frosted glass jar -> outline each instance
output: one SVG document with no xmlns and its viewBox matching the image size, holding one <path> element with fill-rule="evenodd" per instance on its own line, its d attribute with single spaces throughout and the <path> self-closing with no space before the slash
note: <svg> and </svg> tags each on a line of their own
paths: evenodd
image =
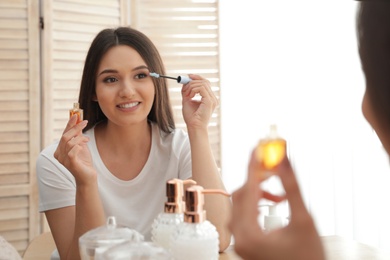
<svg viewBox="0 0 390 260">
<path fill-rule="evenodd" d="M 219 260 L 219 235 L 214 225 L 209 222 L 210 221 L 205 220 L 204 222 L 198 223 L 188 223 L 184 222 L 180 224 L 178 230 L 173 234 L 171 244 L 171 252 L 175 260 L 199 260 L 203 259 L 212 260 Z"/>
<path fill-rule="evenodd" d="M 183 222 L 183 214 L 167 213 L 162 212 L 164 213 L 160 213 L 153 223 L 152 228 L 152 241 L 168 250 L 169 250 L 170 246 L 170 242 L 173 234 L 177 229 L 179 224 Z"/>
<path fill-rule="evenodd" d="M 115 217 L 111 216 L 107 218 L 106 225 L 93 229 L 87 232 L 79 238 L 79 243 L 80 255 L 82 260 L 100 260 L 102 253 L 112 246 L 125 242 L 139 242 L 144 240 L 143 236 L 137 231 L 121 225 L 117 225 Z"/>
<path fill-rule="evenodd" d="M 158 245 L 153 242 L 125 242 L 114 246 L 105 251 L 102 256 L 101 260 L 173 260 L 173 258 L 169 252 L 164 248 Z"/>
</svg>

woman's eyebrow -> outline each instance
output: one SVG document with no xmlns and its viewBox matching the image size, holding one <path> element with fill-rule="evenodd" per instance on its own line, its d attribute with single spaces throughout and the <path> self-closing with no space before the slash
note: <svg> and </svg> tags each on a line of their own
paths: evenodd
<svg viewBox="0 0 390 260">
<path fill-rule="evenodd" d="M 98 74 L 98 77 L 103 74 L 112 73 L 118 73 L 118 71 L 114 69 L 106 69 L 102 71 Z M 140 70 L 141 69 L 145 69 L 149 70 L 149 68 L 145 65 L 142 65 L 138 66 L 132 69 L 132 71 Z"/>
<path fill-rule="evenodd" d="M 141 69 L 145 69 L 149 70 L 149 68 L 145 65 L 142 65 L 138 66 L 131 70 L 133 71 Z"/>
<path fill-rule="evenodd" d="M 112 69 L 106 69 L 104 70 L 97 75 L 99 76 L 103 74 L 112 73 L 116 73 L 119 71 Z"/>
</svg>

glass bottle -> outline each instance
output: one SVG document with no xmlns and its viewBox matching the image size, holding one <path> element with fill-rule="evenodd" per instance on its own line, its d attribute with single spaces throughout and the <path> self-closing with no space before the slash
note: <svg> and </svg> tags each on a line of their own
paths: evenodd
<svg viewBox="0 0 390 260">
<path fill-rule="evenodd" d="M 175 260 L 197 260 L 201 259 L 214 260 L 219 260 L 219 235 L 214 225 L 206 219 L 206 212 L 203 208 L 204 204 L 204 194 L 208 193 L 211 194 L 221 194 L 227 196 L 231 196 L 222 190 L 202 189 L 204 188 L 198 185 L 194 185 L 186 189 L 185 203 L 186 201 L 186 209 L 184 215 L 184 221 L 179 226 L 175 233 L 173 234 L 171 244 L 171 253 Z"/>
<path fill-rule="evenodd" d="M 78 104 L 77 102 L 73 104 L 73 108 L 69 110 L 70 115 L 70 119 L 75 113 L 77 116 L 77 124 L 81 122 L 82 120 L 83 122 L 83 108 L 82 110 L 79 106 L 79 102 Z"/>
<path fill-rule="evenodd" d="M 192 180 L 181 180 L 175 178 L 167 181 L 166 186 L 166 192 L 167 200 L 164 206 L 164 211 L 157 216 L 152 225 L 152 241 L 166 249 L 169 250 L 171 237 L 176 230 L 178 226 L 183 220 L 185 205 L 183 199 L 183 188 L 185 184 L 196 184 L 196 182 Z"/>
<path fill-rule="evenodd" d="M 259 176 L 261 179 L 265 179 L 269 177 L 273 174 L 276 167 L 281 163 L 284 158 L 286 154 L 286 140 L 282 138 L 279 134 L 277 130 L 277 125 L 271 125 L 269 133 L 265 138 L 260 139 L 259 143 L 256 149 L 256 156 L 257 160 L 261 163 L 262 169 Z"/>
</svg>

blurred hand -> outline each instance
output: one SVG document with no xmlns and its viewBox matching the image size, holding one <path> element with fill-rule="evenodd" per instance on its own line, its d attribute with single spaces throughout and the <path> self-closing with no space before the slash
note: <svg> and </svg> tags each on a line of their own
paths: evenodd
<svg viewBox="0 0 390 260">
<path fill-rule="evenodd" d="M 258 205 L 259 200 L 263 198 L 277 202 L 283 200 L 284 198 L 263 192 L 260 188 L 260 175 L 261 167 L 253 151 L 249 162 L 247 182 L 239 189 L 233 193 L 233 211 L 229 226 L 235 241 L 234 247 L 237 254 L 247 260 L 253 259 L 262 260 L 324 260 L 325 258 L 323 247 L 312 218 L 305 206 L 300 191 L 294 172 L 287 157 L 286 156 L 277 169 L 277 173 L 280 178 L 286 193 L 284 197 L 288 200 L 291 210 L 290 221 L 288 225 L 282 228 L 273 230 L 265 233 L 260 227 L 258 221 L 259 210 Z"/>
</svg>

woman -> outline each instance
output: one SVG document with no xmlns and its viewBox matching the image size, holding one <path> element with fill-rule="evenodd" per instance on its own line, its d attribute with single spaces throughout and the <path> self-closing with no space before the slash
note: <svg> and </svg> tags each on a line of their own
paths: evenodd
<svg viewBox="0 0 390 260">
<path fill-rule="evenodd" d="M 170 103 L 166 81 L 162 78 L 156 79 L 149 76 L 150 71 L 165 75 L 165 70 L 159 54 L 153 43 L 142 32 L 126 27 L 122 27 L 115 29 L 105 29 L 98 34 L 92 43 L 86 58 L 81 84 L 79 98 L 80 107 L 84 110 L 84 121 L 76 124 L 77 116 L 71 117 L 60 140 L 42 151 L 37 161 L 37 171 L 40 195 L 40 211 L 45 213 L 61 259 L 79 259 L 78 238 L 87 231 L 105 224 L 106 217 L 113 214 L 120 223 L 141 232 L 146 240 L 150 240 L 150 231 L 153 220 L 163 209 L 165 198 L 165 184 L 167 180 L 174 178 L 186 179 L 191 178 L 204 188 L 225 189 L 212 154 L 208 137 L 208 122 L 218 102 L 210 87 L 209 81 L 197 75 L 189 75 L 192 80 L 182 87 L 183 116 L 187 127 L 188 136 L 184 131 L 176 130 Z M 220 236 L 220 250 L 222 251 L 230 244 L 230 234 L 226 227 L 227 215 L 222 213 L 230 211 L 230 200 L 221 196 L 209 196 L 205 204 L 209 219 L 217 228 Z M 196 101 L 191 98 L 200 93 L 201 101 Z"/>
<path fill-rule="evenodd" d="M 313 220 L 305 205 L 293 170 L 287 157 L 278 168 L 278 174 L 283 184 L 291 209 L 291 219 L 288 226 L 265 234 L 257 225 L 258 207 L 258 199 L 265 198 L 276 202 L 284 199 L 259 190 L 259 181 L 255 174 L 260 170 L 260 164 L 252 154 L 249 164 L 247 182 L 233 194 L 233 214 L 229 226 L 235 240 L 235 251 L 245 259 L 258 259 L 274 260 L 281 259 L 318 260 L 325 259 L 324 250 Z M 357 19 L 357 27 L 360 58 L 366 81 L 366 89 L 362 103 L 362 113 L 376 132 L 386 151 L 390 155 L 390 15 L 390 1 L 361 1 Z"/>
</svg>

